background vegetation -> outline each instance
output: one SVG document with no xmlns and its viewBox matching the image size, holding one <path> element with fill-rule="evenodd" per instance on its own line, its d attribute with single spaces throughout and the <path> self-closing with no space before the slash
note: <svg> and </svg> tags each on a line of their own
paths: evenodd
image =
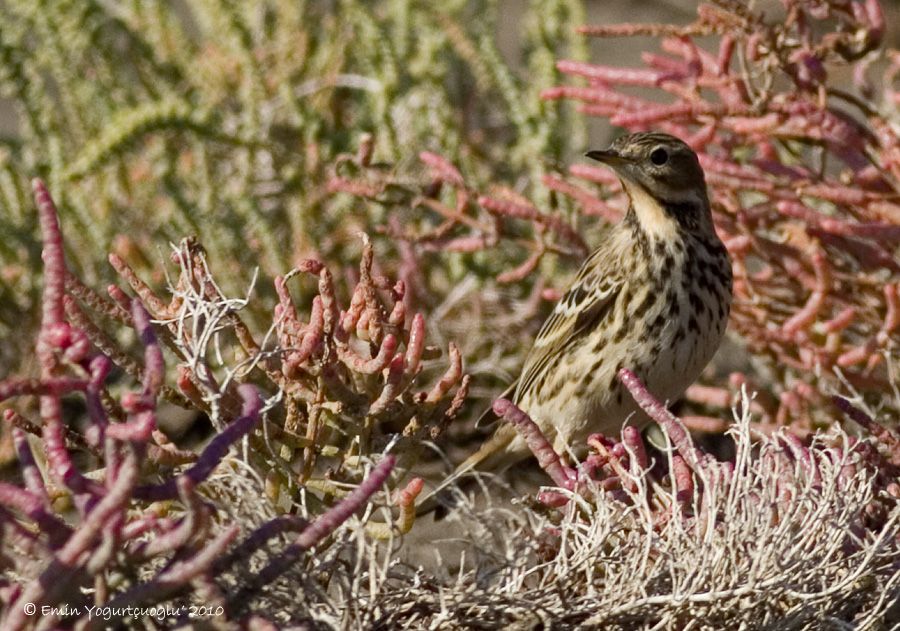
<svg viewBox="0 0 900 631">
<path fill-rule="evenodd" d="M 8 628 L 54 623 L 93 626 L 140 617 L 123 606 L 213 606 L 204 622 L 229 628 L 289 624 L 384 628 L 527 624 L 719 628 L 739 624 L 784 628 L 877 627 L 896 622 L 900 584 L 896 359 L 899 318 L 897 247 L 900 243 L 900 55 L 888 46 L 891 5 L 871 0 L 692 4 L 676 23 L 591 26 L 582 2 L 280 2 L 6 2 L 0 3 L 0 85 L 13 118 L 0 142 L 0 362 L 2 399 L 8 399 L 0 452 L 8 467 L 0 488 L 0 595 Z M 413 518 L 433 440 L 455 457 L 479 440 L 469 423 L 514 377 L 538 326 L 597 236 L 626 206 L 614 176 L 578 162 L 590 138 L 605 143 L 610 124 L 622 130 L 663 129 L 687 139 L 701 156 L 714 202 L 716 224 L 735 262 L 735 302 L 727 347 L 688 395 L 680 423 L 656 410 L 674 450 L 647 459 L 640 437 L 624 435 L 591 442 L 595 481 L 511 510 L 463 504 L 455 516 L 464 554 L 421 568 L 409 563 L 433 535 Z M 624 45 L 642 50 L 640 67 L 624 67 L 606 52 Z M 162 627 L 198 621 L 183 610 L 145 621 Z M 40 619 L 22 609 L 27 602 L 73 609 Z M 725 464 L 712 461 L 679 430 L 686 424 Z M 84 617 L 88 605 L 109 606 L 109 619 Z M 505 419 L 527 428 L 527 421 L 501 405 Z"/>
</svg>

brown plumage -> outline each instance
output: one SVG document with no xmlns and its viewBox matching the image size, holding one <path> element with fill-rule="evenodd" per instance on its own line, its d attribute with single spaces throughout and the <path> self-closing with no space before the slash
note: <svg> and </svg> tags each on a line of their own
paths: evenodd
<svg viewBox="0 0 900 631">
<path fill-rule="evenodd" d="M 593 151 L 586 154 L 616 171 L 631 201 L 626 217 L 611 230 L 583 264 L 575 280 L 542 327 L 514 386 L 513 399 L 540 427 L 559 453 L 581 452 L 588 434 L 599 432 L 617 435 L 624 423 L 642 427 L 649 421 L 615 377 L 621 367 L 631 368 L 660 400 L 671 402 L 680 397 L 714 355 L 724 335 L 731 301 L 731 268 L 727 253 L 714 230 L 703 171 L 695 154 L 684 142 L 664 133 L 637 133 L 617 139 L 607 151 Z M 499 472 L 532 454 L 513 427 L 503 423 L 478 451 L 461 464 L 448 481 L 472 470 Z"/>
</svg>

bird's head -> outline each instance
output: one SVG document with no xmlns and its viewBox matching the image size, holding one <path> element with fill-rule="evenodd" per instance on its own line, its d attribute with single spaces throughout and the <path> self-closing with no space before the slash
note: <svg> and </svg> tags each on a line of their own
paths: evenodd
<svg viewBox="0 0 900 631">
<path fill-rule="evenodd" d="M 693 230 L 712 227 L 704 173 L 696 154 L 685 142 L 671 135 L 652 132 L 643 132 L 627 135 L 616 139 L 607 150 L 586 152 L 586 156 L 601 162 L 613 169 L 619 177 L 644 228 L 653 233 L 674 229 L 678 225 Z"/>
</svg>

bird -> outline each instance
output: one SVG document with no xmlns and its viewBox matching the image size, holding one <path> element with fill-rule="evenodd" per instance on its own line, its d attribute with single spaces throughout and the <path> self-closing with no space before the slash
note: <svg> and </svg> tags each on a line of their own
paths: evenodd
<svg viewBox="0 0 900 631">
<path fill-rule="evenodd" d="M 665 133 L 641 132 L 618 137 L 606 150 L 589 151 L 585 155 L 615 171 L 630 202 L 622 220 L 606 231 L 540 329 L 517 380 L 503 393 L 535 421 L 558 454 L 581 453 L 590 433 L 618 434 L 626 423 L 643 429 L 650 421 L 616 377 L 621 368 L 631 369 L 657 398 L 671 403 L 678 399 L 712 359 L 724 336 L 732 298 L 732 272 L 727 250 L 715 231 L 704 173 L 696 154 L 686 142 Z M 440 492 L 462 476 L 476 471 L 499 473 L 532 455 L 524 439 L 509 423 L 501 423 L 490 437 L 421 503 L 422 514 L 442 504 Z M 489 409 L 478 423 L 491 414 Z"/>
</svg>

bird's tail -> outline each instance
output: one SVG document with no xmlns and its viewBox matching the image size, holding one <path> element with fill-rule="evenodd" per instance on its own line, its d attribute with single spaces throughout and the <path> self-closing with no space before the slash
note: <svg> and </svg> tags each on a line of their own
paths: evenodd
<svg viewBox="0 0 900 631">
<path fill-rule="evenodd" d="M 474 453 L 463 462 L 416 506 L 416 515 L 420 516 L 436 511 L 443 513 L 453 506 L 454 489 L 464 489 L 477 481 L 476 472 L 485 472 L 500 473 L 523 458 L 519 453 L 508 449 L 516 435 L 513 427 L 504 427 L 499 430 Z"/>
</svg>

